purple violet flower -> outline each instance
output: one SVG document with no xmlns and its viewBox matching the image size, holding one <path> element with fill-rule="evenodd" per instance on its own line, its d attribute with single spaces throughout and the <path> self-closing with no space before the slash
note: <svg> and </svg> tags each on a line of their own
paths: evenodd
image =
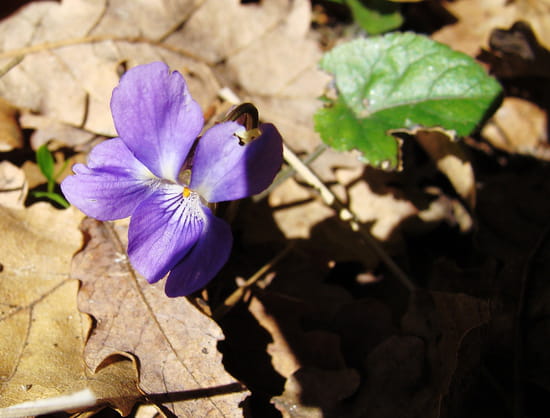
<svg viewBox="0 0 550 418">
<path fill-rule="evenodd" d="M 171 297 L 188 295 L 202 287 L 215 276 L 228 259 L 232 244 L 232 234 L 228 224 L 213 214 L 207 204 L 238 199 L 258 193 L 269 185 L 282 164 L 282 138 L 272 124 L 260 124 L 261 135 L 246 145 L 239 145 L 240 139 L 246 132 L 245 127 L 234 121 L 223 122 L 213 126 L 194 144 L 203 127 L 203 115 L 198 103 L 192 99 L 181 73 L 171 72 L 165 63 L 156 62 L 131 68 L 121 79 L 112 96 L 111 107 L 115 126 L 119 136 L 97 145 L 89 154 L 87 165 L 77 163 L 73 168 L 75 175 L 66 178 L 61 185 L 65 198 L 89 216 L 101 220 L 112 220 L 131 216 L 128 234 L 128 256 L 134 268 L 153 284 L 170 272 L 165 285 L 166 294 Z"/>
</svg>

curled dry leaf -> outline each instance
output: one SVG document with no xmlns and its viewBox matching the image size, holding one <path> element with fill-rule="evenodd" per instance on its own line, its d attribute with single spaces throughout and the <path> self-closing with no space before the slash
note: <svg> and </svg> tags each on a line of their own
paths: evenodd
<svg viewBox="0 0 550 418">
<path fill-rule="evenodd" d="M 470 208 L 475 207 L 476 190 L 475 177 L 471 163 L 461 143 L 455 141 L 454 134 L 445 130 L 434 128 L 436 129 L 417 129 L 413 134 L 417 141 L 435 163 L 439 171 L 443 173 L 449 180 L 458 194 L 465 200 Z"/>
<path fill-rule="evenodd" d="M 550 77 L 548 70 L 550 63 L 550 51 L 542 46 L 539 42 L 531 27 L 527 22 L 521 21 L 515 23 L 508 29 L 497 28 L 492 31 L 489 42 L 491 51 L 482 51 L 479 58 L 491 66 L 491 73 L 500 78 L 538 77 L 545 78 Z"/>
<path fill-rule="evenodd" d="M 0 296 L 1 300 L 0 325 L 0 408 L 27 401 L 73 393 L 80 389 L 91 388 L 103 406 L 108 402 L 124 414 L 130 413 L 135 399 L 141 395 L 136 386 L 137 374 L 135 366 L 127 361 L 116 361 L 94 374 L 89 373 L 82 357 L 86 336 L 92 324 L 89 317 L 80 313 L 76 306 L 78 282 L 69 278 L 71 257 L 81 247 L 81 235 L 77 229 L 83 215 L 73 209 L 58 211 L 43 202 L 24 210 L 14 210 L 0 207 L 0 228 L 3 234 L 0 244 Z"/>
<path fill-rule="evenodd" d="M 521 98 L 508 97 L 503 100 L 502 105 L 493 116 L 489 123 L 483 128 L 482 135 L 495 147 L 510 153 L 514 153 L 524 155 L 530 155 L 545 160 L 550 160 L 550 147 L 548 143 L 547 127 L 548 123 L 546 112 L 536 105 Z"/>
<path fill-rule="evenodd" d="M 418 210 L 411 201 L 390 186 L 384 185 L 384 190 L 373 190 L 373 185 L 366 181 L 356 181 L 362 178 L 361 177 L 349 182 L 349 190 L 350 208 L 359 218 L 363 223 L 372 223 L 371 232 L 375 237 L 381 240 L 388 240 L 398 225 L 405 219 L 418 213 Z"/>
<path fill-rule="evenodd" d="M 140 388 L 146 393 L 149 400 L 168 409 L 177 416 L 223 416 L 232 417 L 243 416 L 239 405 L 249 393 L 224 370 L 216 344 L 224 337 L 217 324 L 192 305 L 187 298 L 167 298 L 163 292 L 164 281 L 151 285 L 141 277 L 135 275 L 125 256 L 125 248 L 118 237 L 127 235 L 127 222 L 118 223 L 116 228 L 91 219 L 85 219 L 82 227 L 89 240 L 84 249 L 74 258 L 72 274 L 83 282 L 79 297 L 79 308 L 92 315 L 98 321 L 86 345 L 85 356 L 87 364 L 94 370 L 115 353 L 129 353 L 138 359 L 140 366 Z"/>
<path fill-rule="evenodd" d="M 83 147 L 90 143 L 97 135 L 91 132 L 64 123 L 58 120 L 51 119 L 44 116 L 26 112 L 21 115 L 20 120 L 21 125 L 28 129 L 33 130 L 30 141 L 32 149 L 36 150 L 42 145 L 47 143 L 53 139 L 60 139 L 61 143 L 66 143 L 68 137 L 71 141 L 70 144 L 76 149 Z"/>
</svg>

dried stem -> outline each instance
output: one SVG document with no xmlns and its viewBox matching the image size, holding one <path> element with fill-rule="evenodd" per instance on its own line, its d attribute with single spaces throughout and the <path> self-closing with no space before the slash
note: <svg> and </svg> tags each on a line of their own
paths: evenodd
<svg viewBox="0 0 550 418">
<path fill-rule="evenodd" d="M 92 35 L 84 37 L 68 39 L 37 44 L 17 49 L 0 52 L 0 59 L 13 58 L 19 58 L 30 54 L 83 44 L 106 42 L 110 41 L 114 42 L 141 43 L 149 44 L 157 47 L 162 48 L 197 61 L 209 64 L 213 63 L 205 62 L 204 58 L 197 56 L 191 52 L 178 47 L 142 37 L 119 37 L 111 35 Z"/>
<path fill-rule="evenodd" d="M 286 162 L 296 170 L 303 178 L 306 182 L 317 190 L 325 203 L 336 210 L 341 221 L 348 223 L 352 230 L 359 233 L 366 242 L 375 252 L 379 256 L 381 260 L 395 276 L 409 291 L 413 291 L 416 287 L 409 278 L 378 243 L 360 221 L 356 215 L 341 202 L 340 202 L 332 192 L 304 162 L 303 162 L 284 144 L 283 152 Z"/>
<path fill-rule="evenodd" d="M 214 319 L 218 320 L 230 311 L 244 296 L 246 291 L 251 287 L 266 273 L 283 258 L 284 258 L 293 247 L 293 243 L 290 243 L 272 259 L 264 265 L 241 286 L 234 291 L 224 302 L 223 304 L 216 309 L 212 315 Z"/>
<path fill-rule="evenodd" d="M 40 415 L 69 410 L 82 410 L 95 405 L 97 401 L 96 395 L 89 389 L 85 389 L 69 395 L 60 396 L 26 402 L 11 406 L 6 408 L 0 409 L 0 417 L 6 418 L 32 416 Z"/>
</svg>

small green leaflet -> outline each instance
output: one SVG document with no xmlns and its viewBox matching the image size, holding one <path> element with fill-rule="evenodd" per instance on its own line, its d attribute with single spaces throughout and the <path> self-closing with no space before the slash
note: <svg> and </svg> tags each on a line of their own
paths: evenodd
<svg viewBox="0 0 550 418">
<path fill-rule="evenodd" d="M 51 153 L 45 144 L 37 148 L 36 155 L 36 160 L 41 172 L 45 176 L 48 181 L 54 181 L 54 159 Z"/>
<path fill-rule="evenodd" d="M 70 206 L 63 196 L 55 192 L 54 190 L 57 183 L 57 179 L 65 169 L 69 161 L 65 161 L 58 173 L 54 173 L 55 166 L 55 162 L 52 154 L 45 143 L 37 149 L 36 156 L 37 164 L 40 170 L 47 180 L 47 191 L 31 191 L 32 195 L 36 198 L 46 198 L 51 200 L 66 208 Z"/>
<path fill-rule="evenodd" d="M 322 69 L 334 75 L 337 95 L 336 99 L 323 98 L 326 105 L 315 114 L 315 128 L 328 145 L 339 150 L 359 149 L 366 163 L 386 169 L 396 169 L 400 167 L 399 142 L 389 132 L 393 130 L 409 129 L 421 126 L 442 128 L 455 131 L 460 137 L 470 134 L 494 111 L 502 89 L 497 81 L 491 77 L 470 57 L 424 36 L 411 33 L 393 33 L 383 36 L 355 40 L 337 47 L 325 54 L 320 63 Z"/>
</svg>

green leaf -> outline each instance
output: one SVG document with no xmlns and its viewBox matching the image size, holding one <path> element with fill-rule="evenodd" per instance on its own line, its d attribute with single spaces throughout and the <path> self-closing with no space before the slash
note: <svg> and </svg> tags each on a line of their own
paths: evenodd
<svg viewBox="0 0 550 418">
<path fill-rule="evenodd" d="M 496 80 L 486 74 L 485 70 L 470 57 L 424 36 L 408 33 L 392 33 L 384 36 L 356 40 L 335 48 L 324 56 L 320 62 L 321 68 L 334 75 L 338 96 L 335 100 L 325 99 L 328 105 L 315 114 L 315 127 L 326 144 L 340 150 L 359 149 L 365 161 L 375 166 L 387 169 L 399 168 L 399 142 L 389 132 L 393 130 L 408 129 L 420 126 L 437 127 L 455 131 L 460 137 L 472 133 L 494 107 L 502 89 Z"/>
<path fill-rule="evenodd" d="M 404 19 L 400 12 L 400 5 L 397 3 L 393 3 L 386 0 L 347 0 L 346 2 L 352 13 L 354 21 L 358 23 L 368 34 L 373 35 L 384 33 L 397 28 L 401 26 Z"/>
<path fill-rule="evenodd" d="M 70 205 L 64 197 L 57 193 L 53 192 L 33 191 L 32 195 L 37 198 L 46 198 L 51 200 L 57 203 L 61 206 L 67 209 Z"/>
<path fill-rule="evenodd" d="M 36 154 L 36 158 L 39 168 L 48 181 L 52 181 L 54 178 L 54 159 L 51 153 L 45 144 L 37 148 Z"/>
</svg>

